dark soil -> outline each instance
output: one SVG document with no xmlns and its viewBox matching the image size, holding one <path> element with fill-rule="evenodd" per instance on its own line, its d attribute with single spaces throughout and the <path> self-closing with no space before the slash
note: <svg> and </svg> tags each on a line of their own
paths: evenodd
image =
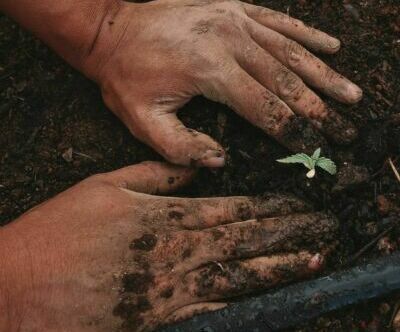
<svg viewBox="0 0 400 332">
<path fill-rule="evenodd" d="M 328 264 L 328 270 L 342 269 L 360 249 L 388 227 L 394 226 L 385 238 L 350 263 L 355 264 L 396 249 L 400 242 L 399 218 L 394 209 L 388 208 L 382 195 L 389 197 L 395 205 L 400 203 L 400 186 L 387 162 L 389 157 L 400 167 L 400 0 L 366 0 L 352 1 L 346 10 L 341 0 L 266 0 L 261 2 L 270 7 L 286 12 L 342 39 L 343 48 L 338 55 L 322 58 L 341 73 L 358 83 L 365 91 L 364 99 L 358 105 L 350 107 L 329 101 L 331 105 L 354 121 L 360 130 L 360 138 L 346 149 L 335 145 L 333 158 L 341 163 L 345 160 L 361 167 L 343 177 L 339 186 L 330 175 L 319 174 L 311 181 L 306 179 L 303 168 L 278 164 L 274 160 L 289 155 L 287 151 L 223 106 L 198 98 L 189 103 L 180 114 L 186 125 L 211 135 L 221 142 L 229 154 L 229 161 L 224 169 L 216 171 L 203 170 L 192 186 L 180 194 L 190 196 L 255 195 L 270 192 L 290 192 L 308 200 L 318 209 L 330 210 L 337 214 L 341 222 L 340 248 Z M 92 174 L 108 171 L 146 160 L 160 160 L 158 155 L 132 137 L 128 131 L 104 106 L 97 87 L 69 67 L 44 45 L 7 18 L 0 16 L 0 225 L 5 225 L 25 211 Z M 321 318 L 305 329 L 309 331 L 389 330 L 387 326 L 399 298 L 395 295 L 390 298 L 369 303 Z M 72 158 L 63 159 L 63 154 L 73 147 Z M 367 170 L 370 176 L 366 178 L 364 174 Z"/>
</svg>

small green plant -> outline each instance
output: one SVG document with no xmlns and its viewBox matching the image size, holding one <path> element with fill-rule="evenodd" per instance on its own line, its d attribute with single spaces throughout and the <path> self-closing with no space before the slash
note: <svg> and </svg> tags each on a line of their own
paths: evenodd
<svg viewBox="0 0 400 332">
<path fill-rule="evenodd" d="M 321 150 L 319 147 L 313 154 L 312 156 L 308 156 L 307 154 L 303 153 L 296 154 L 285 158 L 277 160 L 278 162 L 283 163 L 289 164 L 294 163 L 299 163 L 304 165 L 309 170 L 306 175 L 309 178 L 313 178 L 316 173 L 316 167 L 320 168 L 332 175 L 336 174 L 337 170 L 336 164 L 330 159 L 325 157 L 321 157 Z"/>
</svg>

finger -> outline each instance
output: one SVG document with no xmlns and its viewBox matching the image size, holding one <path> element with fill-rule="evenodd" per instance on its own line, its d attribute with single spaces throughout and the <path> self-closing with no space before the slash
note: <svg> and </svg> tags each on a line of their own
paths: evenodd
<svg viewBox="0 0 400 332">
<path fill-rule="evenodd" d="M 315 51 L 331 54 L 336 53 L 340 48 L 341 44 L 339 40 L 321 31 L 306 25 L 301 21 L 279 12 L 266 8 L 249 4 L 245 4 L 244 7 L 248 16 L 264 26 L 276 31 L 298 42 Z"/>
<path fill-rule="evenodd" d="M 179 322 L 190 318 L 193 316 L 208 312 L 213 311 L 219 310 L 224 308 L 228 305 L 226 303 L 208 302 L 198 303 L 186 306 L 177 310 L 168 316 L 165 320 L 165 324 L 170 324 Z"/>
<path fill-rule="evenodd" d="M 277 60 L 270 54 L 253 41 L 249 40 L 247 46 L 239 51 L 237 56 L 239 64 L 254 78 L 284 101 L 295 113 L 306 118 L 317 127 L 338 143 L 348 143 L 355 139 L 357 135 L 357 130 L 351 123 L 343 118 L 336 112 L 327 108 L 323 101 L 311 90 L 305 85 L 301 78 L 288 69 Z"/>
<path fill-rule="evenodd" d="M 102 178 L 121 188 L 127 189 L 138 192 L 152 194 L 159 194 L 172 192 L 189 183 L 192 179 L 195 173 L 194 169 L 187 168 L 158 162 L 144 162 L 136 165 L 129 166 L 113 172 L 102 174 Z"/>
<path fill-rule="evenodd" d="M 137 112 L 134 121 L 134 128 L 132 130 L 135 136 L 151 146 L 167 160 L 173 163 L 186 166 L 207 167 L 222 167 L 225 163 L 225 154 L 223 148 L 216 142 L 207 135 L 185 127 L 175 114 L 174 110 L 165 110 L 159 111 L 155 110 Z"/>
<path fill-rule="evenodd" d="M 344 103 L 357 103 L 362 97 L 362 90 L 356 85 L 341 75 L 336 72 L 296 42 L 285 37 L 279 33 L 264 27 L 255 22 L 248 25 L 250 33 L 254 40 L 261 46 L 268 51 L 283 64 L 304 79 L 306 83 L 317 88 L 326 94 Z"/>
<path fill-rule="evenodd" d="M 192 255 L 192 260 L 201 254 L 201 260 L 203 263 L 209 261 L 225 261 L 235 259 L 244 258 L 276 253 L 298 251 L 303 248 L 312 248 L 319 252 L 324 242 L 332 241 L 335 237 L 338 225 L 337 221 L 334 217 L 321 213 L 315 213 L 311 214 L 302 214 L 292 215 L 276 218 L 271 218 L 255 221 L 240 222 L 232 224 L 216 227 L 203 231 L 204 235 Z"/>
<path fill-rule="evenodd" d="M 311 275 L 322 268 L 323 259 L 321 255 L 317 254 L 312 254 L 306 251 L 295 254 L 278 255 L 267 257 L 261 257 L 240 261 L 234 261 L 223 263 L 215 263 L 190 272 L 185 279 L 189 294 L 196 298 L 209 301 L 223 299 L 237 296 L 263 289 L 267 289 L 303 278 Z M 314 264 L 317 259 L 318 265 Z"/>
<path fill-rule="evenodd" d="M 213 94 L 206 95 L 207 97 L 226 104 L 232 108 L 240 115 L 256 126 L 262 129 L 269 135 L 285 146 L 294 151 L 300 151 L 311 153 L 318 147 L 322 147 L 328 149 L 326 141 L 322 136 L 307 120 L 297 117 L 284 102 L 254 79 L 235 62 L 230 67 L 223 71 L 221 77 L 215 88 Z"/>
<path fill-rule="evenodd" d="M 293 196 L 287 195 L 270 194 L 263 197 L 226 197 L 218 198 L 178 199 L 174 200 L 168 199 L 166 207 L 162 209 L 166 220 L 168 220 L 170 225 L 176 225 L 190 230 L 203 229 L 234 222 L 252 219 L 264 218 L 287 215 L 293 213 L 297 213 L 310 211 L 310 206 L 303 201 Z"/>
</svg>

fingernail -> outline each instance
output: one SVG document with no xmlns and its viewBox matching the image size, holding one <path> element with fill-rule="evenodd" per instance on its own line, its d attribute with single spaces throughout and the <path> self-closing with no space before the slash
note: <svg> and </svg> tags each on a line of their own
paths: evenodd
<svg viewBox="0 0 400 332">
<path fill-rule="evenodd" d="M 325 259 L 323 258 L 325 257 L 318 253 L 311 258 L 308 264 L 308 267 L 310 270 L 317 271 L 321 269 L 323 267 Z"/>
<path fill-rule="evenodd" d="M 348 90 L 349 102 L 351 103 L 355 103 L 359 102 L 362 98 L 363 97 L 363 93 L 362 89 L 355 84 L 354 83 L 350 83 L 347 90 Z"/>
<path fill-rule="evenodd" d="M 205 167 L 216 168 L 223 167 L 225 164 L 225 159 L 224 152 L 219 150 L 207 150 L 203 155 L 199 161 L 200 165 Z"/>
<path fill-rule="evenodd" d="M 330 37 L 332 38 L 329 38 L 327 42 L 328 46 L 331 50 L 336 52 L 337 51 L 340 49 L 341 45 L 341 44 L 340 40 Z"/>
</svg>

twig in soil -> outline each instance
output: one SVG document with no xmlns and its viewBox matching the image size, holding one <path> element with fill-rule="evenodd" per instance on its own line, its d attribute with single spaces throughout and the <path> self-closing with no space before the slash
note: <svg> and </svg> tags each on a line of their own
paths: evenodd
<svg viewBox="0 0 400 332">
<path fill-rule="evenodd" d="M 389 160 L 385 160 L 385 161 L 379 170 L 372 174 L 370 178 L 372 180 L 382 173 L 385 169 L 387 165 L 388 161 Z M 393 163 L 396 163 L 398 159 L 399 158 L 395 158 L 393 161 L 392 159 Z"/>
<path fill-rule="evenodd" d="M 362 255 L 375 245 L 379 240 L 390 232 L 394 227 L 393 225 L 391 226 L 382 232 L 358 251 L 355 255 L 346 262 L 346 265 L 348 265 L 354 262 L 359 259 Z"/>
<path fill-rule="evenodd" d="M 389 156 L 388 160 L 391 167 L 395 176 L 400 183 L 400 176 L 399 172 L 395 166 L 391 158 Z"/>
<path fill-rule="evenodd" d="M 72 162 L 73 158 L 73 155 L 76 155 L 81 157 L 86 158 L 93 161 L 93 162 L 97 162 L 95 161 L 97 160 L 89 155 L 79 152 L 74 151 L 72 147 L 68 149 L 62 154 L 63 159 L 68 162 Z"/>
<path fill-rule="evenodd" d="M 246 152 L 242 150 L 238 150 L 239 154 L 245 159 L 250 160 L 255 159 L 252 157 Z"/>
<path fill-rule="evenodd" d="M 393 107 L 394 105 L 394 103 L 393 103 L 381 94 L 381 93 L 377 91 L 375 92 L 378 97 L 390 107 Z"/>
<path fill-rule="evenodd" d="M 218 266 L 221 270 L 223 272 L 225 272 L 225 270 L 223 266 L 220 262 L 216 261 L 213 261 L 211 262 Z"/>
<path fill-rule="evenodd" d="M 86 154 L 78 152 L 73 151 L 73 154 L 89 159 L 95 162 L 96 162 L 96 159 Z"/>
</svg>

